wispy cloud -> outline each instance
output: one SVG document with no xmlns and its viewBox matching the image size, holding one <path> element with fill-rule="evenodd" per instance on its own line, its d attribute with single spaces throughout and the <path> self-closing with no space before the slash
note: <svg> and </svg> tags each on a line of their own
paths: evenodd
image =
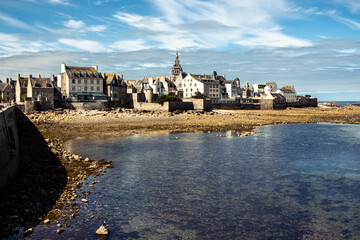
<svg viewBox="0 0 360 240">
<path fill-rule="evenodd" d="M 69 0 L 47 0 L 48 2 L 52 4 L 56 4 L 68 6 L 73 6 L 72 2 L 71 4 Z"/>
<path fill-rule="evenodd" d="M 23 54 L 27 52 L 37 52 L 58 49 L 56 43 L 49 43 L 42 41 L 38 40 L 34 41 L 25 39 L 20 37 L 20 36 L 14 34 L 10 34 L 0 33 L 0 58 L 9 57 L 14 55 Z"/>
<path fill-rule="evenodd" d="M 333 0 L 334 2 L 339 4 L 343 6 L 345 6 L 350 9 L 353 13 L 358 13 L 360 10 L 360 2 L 357 0 Z"/>
<path fill-rule="evenodd" d="M 87 52 L 107 52 L 107 49 L 103 47 L 103 46 L 100 42 L 89 40 L 79 40 L 66 38 L 62 38 L 58 40 L 60 44 L 61 43 Z"/>
<path fill-rule="evenodd" d="M 142 39 L 138 39 L 136 40 L 127 40 L 117 41 L 113 43 L 110 47 L 115 50 L 120 51 L 137 51 L 151 48 L 151 46 L 147 45 L 145 41 Z"/>
<path fill-rule="evenodd" d="M 106 30 L 108 28 L 104 25 L 93 25 L 87 26 L 83 21 L 79 20 L 79 21 L 71 19 L 72 20 L 70 20 L 63 22 L 63 25 L 67 28 L 73 31 L 80 32 L 101 32 Z"/>
<path fill-rule="evenodd" d="M 285 0 L 273 1 L 262 0 L 256 1 L 216 0 L 207 1 L 193 0 L 185 0 L 180 2 L 173 0 L 155 0 L 148 3 L 152 3 L 159 13 L 155 16 L 145 16 L 133 13 L 119 12 L 113 15 L 118 20 L 141 31 L 143 35 L 152 40 L 158 42 L 158 47 L 171 49 L 180 48 L 221 48 L 233 43 L 240 45 L 251 46 L 274 46 L 279 47 L 298 46 L 309 46 L 311 42 L 285 35 L 276 23 L 278 18 L 286 17 L 289 15 L 288 10 L 290 7 Z"/>
<path fill-rule="evenodd" d="M 7 24 L 14 27 L 26 30 L 35 31 L 37 31 L 37 29 L 30 25 L 24 22 L 0 12 L 0 20 L 4 21 Z"/>
</svg>

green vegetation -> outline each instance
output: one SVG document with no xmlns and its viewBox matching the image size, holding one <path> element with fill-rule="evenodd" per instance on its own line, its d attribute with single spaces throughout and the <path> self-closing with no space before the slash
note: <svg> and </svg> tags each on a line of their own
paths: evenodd
<svg viewBox="0 0 360 240">
<path fill-rule="evenodd" d="M 192 98 L 199 99 L 204 99 L 205 98 L 204 94 L 203 94 L 198 91 L 199 92 L 194 93 L 196 94 L 192 96 Z"/>
<path fill-rule="evenodd" d="M 181 101 L 183 100 L 179 97 L 174 94 L 176 93 L 170 93 L 167 95 L 163 95 L 157 98 L 155 102 L 161 104 L 162 106 L 164 102 L 171 101 Z"/>
</svg>

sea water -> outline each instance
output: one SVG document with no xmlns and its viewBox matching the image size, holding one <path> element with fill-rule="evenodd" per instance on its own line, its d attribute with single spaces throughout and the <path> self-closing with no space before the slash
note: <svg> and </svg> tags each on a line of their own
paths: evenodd
<svg viewBox="0 0 360 240">
<path fill-rule="evenodd" d="M 140 135 L 124 138 L 70 141 L 66 146 L 67 150 L 96 159 L 112 160 L 115 166 L 98 179 L 101 181 L 92 188 L 85 185 L 82 190 L 91 191 L 87 204 L 81 203 L 80 216 L 66 223 L 70 225 L 60 237 L 66 239 L 70 237 L 76 239 L 94 239 L 96 230 L 104 221 L 111 232 L 110 239 L 360 239 L 360 125 L 310 124 L 298 124 L 259 127 L 261 133 L 253 136 L 240 138 L 233 131 L 192 134 Z M 30 238 L 55 237 L 56 225 L 38 225 Z"/>
</svg>

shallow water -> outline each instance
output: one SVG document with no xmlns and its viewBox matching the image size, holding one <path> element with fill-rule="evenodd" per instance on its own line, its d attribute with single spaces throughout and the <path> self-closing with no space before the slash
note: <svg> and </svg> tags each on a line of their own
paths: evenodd
<svg viewBox="0 0 360 240">
<path fill-rule="evenodd" d="M 110 238 L 117 239 L 304 239 L 360 239 L 360 125 L 311 124 L 260 126 L 262 133 L 249 137 L 218 137 L 218 133 L 156 135 L 100 140 L 78 140 L 67 143 L 67 150 L 96 159 L 114 160 L 115 168 L 108 171 L 92 189 L 85 185 L 84 190 L 93 192 L 88 197 L 89 203 L 81 205 L 80 216 L 68 222 L 69 226 L 60 238 L 94 239 L 96 230 L 104 220 L 111 231 Z M 56 225 L 39 225 L 34 231 L 31 238 L 56 237 Z M 99 216 L 101 220 L 91 219 L 92 215 Z M 230 131 L 221 135 L 235 135 Z"/>
</svg>

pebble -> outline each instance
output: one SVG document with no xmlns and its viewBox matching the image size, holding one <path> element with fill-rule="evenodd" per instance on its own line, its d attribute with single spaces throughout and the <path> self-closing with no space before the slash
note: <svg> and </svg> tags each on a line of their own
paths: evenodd
<svg viewBox="0 0 360 240">
<path fill-rule="evenodd" d="M 29 235 L 34 231 L 32 230 L 34 229 L 31 228 L 27 229 L 24 233 L 25 236 Z"/>
<path fill-rule="evenodd" d="M 58 236 L 59 235 L 65 231 L 64 229 L 58 229 L 57 232 Z"/>
<path fill-rule="evenodd" d="M 84 203 L 88 203 L 88 200 L 83 198 L 83 199 L 80 200 Z"/>
<path fill-rule="evenodd" d="M 45 224 L 49 224 L 51 222 L 49 221 L 51 220 L 48 219 L 44 220 L 43 224 L 44 223 Z"/>
</svg>

